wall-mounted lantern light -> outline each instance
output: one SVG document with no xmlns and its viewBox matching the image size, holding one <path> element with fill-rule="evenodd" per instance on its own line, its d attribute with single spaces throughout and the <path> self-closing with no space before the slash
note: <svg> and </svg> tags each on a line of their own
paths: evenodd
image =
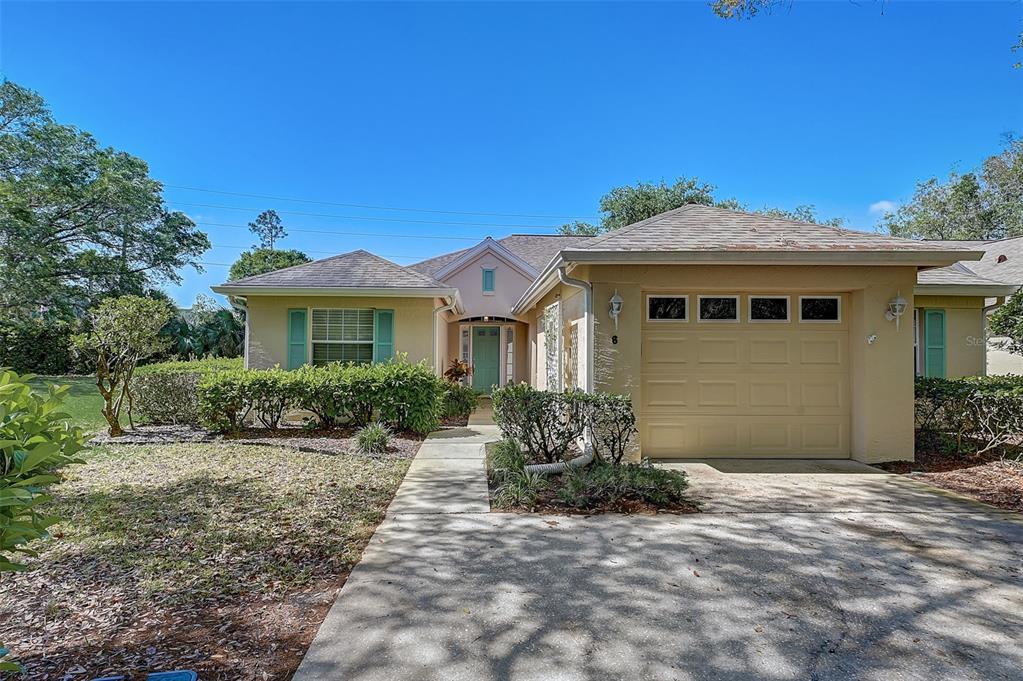
<svg viewBox="0 0 1023 681">
<path fill-rule="evenodd" d="M 899 322 L 901 317 L 906 311 L 908 304 L 906 300 L 902 296 L 901 298 L 901 291 L 896 297 L 889 301 L 887 310 L 885 316 L 887 321 L 895 321 L 897 330 L 899 330 Z"/>
<path fill-rule="evenodd" d="M 616 331 L 618 328 L 618 319 L 622 309 L 623 300 L 619 295 L 616 289 L 609 302 L 609 314 L 614 322 Z"/>
</svg>

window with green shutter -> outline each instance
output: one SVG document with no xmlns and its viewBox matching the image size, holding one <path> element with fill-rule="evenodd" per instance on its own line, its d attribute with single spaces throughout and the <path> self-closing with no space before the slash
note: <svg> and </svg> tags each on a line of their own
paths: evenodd
<svg viewBox="0 0 1023 681">
<path fill-rule="evenodd" d="M 482 269 L 482 289 L 483 293 L 493 293 L 495 290 L 495 269 Z"/>
<path fill-rule="evenodd" d="M 288 309 L 288 345 L 287 366 L 289 370 L 296 369 L 305 364 L 307 360 L 307 310 L 303 308 Z"/>
<path fill-rule="evenodd" d="M 312 309 L 312 363 L 316 365 L 338 362 L 371 363 L 374 358 L 375 321 L 373 309 Z"/>
<path fill-rule="evenodd" d="M 924 313 L 924 375 L 928 377 L 944 378 L 946 374 L 946 325 L 945 310 L 939 309 L 926 309 Z"/>
<path fill-rule="evenodd" d="M 383 362 L 392 358 L 394 353 L 394 337 L 393 326 L 394 314 L 393 310 L 378 309 L 374 311 L 375 337 L 372 358 L 373 362 Z"/>
</svg>

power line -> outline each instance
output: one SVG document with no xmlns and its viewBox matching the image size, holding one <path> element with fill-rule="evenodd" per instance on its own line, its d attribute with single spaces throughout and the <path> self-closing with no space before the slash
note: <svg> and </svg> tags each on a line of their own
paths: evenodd
<svg viewBox="0 0 1023 681">
<path fill-rule="evenodd" d="M 538 225 L 462 222 L 455 222 L 436 220 L 413 219 L 327 214 L 282 210 L 277 212 L 286 214 L 310 217 L 320 217 L 387 222 L 428 224 L 444 225 L 450 227 L 461 226 L 474 227 L 518 228 L 531 229 L 558 229 L 557 225 Z M 260 212 L 261 209 L 210 204 L 170 201 L 170 205 L 200 207 L 250 212 Z"/>
<path fill-rule="evenodd" d="M 309 199 L 290 198 L 256 193 L 226 191 L 171 184 L 163 184 L 167 187 L 184 190 L 215 194 L 246 197 L 300 203 L 379 210 L 458 215 L 474 215 L 494 217 L 511 217 L 561 219 L 569 220 L 574 219 L 600 219 L 599 216 L 573 216 L 545 214 L 510 213 L 475 211 L 451 210 L 400 207 L 353 203 L 321 201 Z"/>
<path fill-rule="evenodd" d="M 423 239 L 432 240 L 436 239 L 449 240 L 457 240 L 477 242 L 482 241 L 477 237 L 465 237 L 438 235 L 424 235 L 402 234 L 371 232 L 357 232 L 322 230 L 314 230 L 308 229 L 287 227 L 288 232 L 296 232 L 320 234 L 328 234 L 346 236 L 366 236 Z M 197 225 L 226 227 L 248 229 L 248 225 L 244 225 L 201 221 L 196 223 Z"/>
</svg>

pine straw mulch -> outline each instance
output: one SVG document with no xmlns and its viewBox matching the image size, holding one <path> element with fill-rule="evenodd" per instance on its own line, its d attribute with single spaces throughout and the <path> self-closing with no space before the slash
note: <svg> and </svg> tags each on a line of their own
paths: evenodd
<svg viewBox="0 0 1023 681">
<path fill-rule="evenodd" d="M 89 679 L 117 672 L 143 677 L 143 671 L 194 669 L 204 681 L 240 681 L 290 678 L 335 597 L 382 517 L 409 464 L 406 458 L 369 458 L 343 454 L 299 453 L 285 448 L 221 443 L 184 443 L 152 446 L 112 446 L 93 451 L 86 464 L 71 468 L 68 480 L 56 487 L 51 510 L 64 517 L 26 573 L 0 576 L 0 638 L 27 669 L 25 680 Z"/>
<path fill-rule="evenodd" d="M 990 452 L 980 455 L 974 455 L 967 452 L 957 453 L 953 444 L 944 438 L 918 432 L 915 462 L 893 462 L 878 464 L 880 468 L 891 472 L 903 474 L 930 485 L 964 495 L 1006 510 L 1023 512 L 1023 463 L 1014 459 L 1018 452 L 1012 452 L 1012 458 L 1003 458 L 1000 453 Z"/>
</svg>

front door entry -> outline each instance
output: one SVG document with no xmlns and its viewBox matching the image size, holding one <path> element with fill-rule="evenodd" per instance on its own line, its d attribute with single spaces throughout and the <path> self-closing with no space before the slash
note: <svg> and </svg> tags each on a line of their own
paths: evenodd
<svg viewBox="0 0 1023 681">
<path fill-rule="evenodd" d="M 472 327 L 472 359 L 473 363 L 472 386 L 474 390 L 489 394 L 495 386 L 499 386 L 500 376 L 500 327 Z"/>
</svg>

